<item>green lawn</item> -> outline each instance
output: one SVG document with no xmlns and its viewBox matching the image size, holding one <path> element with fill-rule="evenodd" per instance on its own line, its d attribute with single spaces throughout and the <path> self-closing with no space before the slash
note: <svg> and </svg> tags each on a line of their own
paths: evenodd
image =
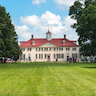
<svg viewBox="0 0 96 96">
<path fill-rule="evenodd" d="M 18 63 L 4 64 L 0 64 L 0 96 L 96 96 L 96 63 L 64 63 L 60 62 L 62 63 Z"/>
</svg>

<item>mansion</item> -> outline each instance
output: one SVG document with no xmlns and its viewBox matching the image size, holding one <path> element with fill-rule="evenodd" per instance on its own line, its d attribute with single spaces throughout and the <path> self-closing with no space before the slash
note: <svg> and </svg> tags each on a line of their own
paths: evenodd
<svg viewBox="0 0 96 96">
<path fill-rule="evenodd" d="M 57 58 L 58 60 L 59 61 L 67 61 L 69 57 L 70 58 L 74 58 L 72 57 L 76 58 L 74 59 L 79 58 L 80 53 L 79 52 L 79 47 L 76 43 L 76 41 L 71 41 L 66 38 L 66 35 L 64 35 L 64 38 L 51 38 L 51 33 L 48 29 L 48 32 L 46 34 L 46 38 L 38 39 L 33 37 L 33 36 L 32 34 L 31 39 L 25 42 L 26 41 L 20 41 L 20 47 L 22 51 L 22 53 L 21 60 L 24 61 L 30 61 L 35 62 L 33 61 L 41 62 L 52 61 L 56 61 Z"/>
</svg>

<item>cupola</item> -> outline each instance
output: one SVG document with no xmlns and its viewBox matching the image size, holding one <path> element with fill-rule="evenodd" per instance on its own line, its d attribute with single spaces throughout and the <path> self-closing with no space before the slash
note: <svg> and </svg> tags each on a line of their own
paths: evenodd
<svg viewBox="0 0 96 96">
<path fill-rule="evenodd" d="M 46 34 L 46 38 L 49 42 L 51 39 L 51 33 L 48 29 L 48 32 Z"/>
<path fill-rule="evenodd" d="M 33 35 L 31 35 L 32 45 L 35 45 L 35 41 L 33 39 Z"/>
<path fill-rule="evenodd" d="M 62 42 L 63 46 L 65 43 L 66 39 L 66 35 L 64 35 L 64 40 Z"/>
</svg>

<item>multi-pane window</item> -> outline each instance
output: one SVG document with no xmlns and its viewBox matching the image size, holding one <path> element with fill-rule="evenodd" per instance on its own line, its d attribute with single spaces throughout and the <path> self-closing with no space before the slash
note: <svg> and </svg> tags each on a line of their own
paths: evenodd
<svg viewBox="0 0 96 96">
<path fill-rule="evenodd" d="M 65 40 L 63 40 L 62 44 L 63 42 L 63 46 L 65 44 Z"/>
<path fill-rule="evenodd" d="M 25 51 L 25 48 L 21 48 L 22 51 Z"/>
<path fill-rule="evenodd" d="M 55 55 L 54 53 L 54 57 L 55 59 Z"/>
<path fill-rule="evenodd" d="M 40 47 L 39 50 L 40 52 Z"/>
<path fill-rule="evenodd" d="M 40 58 L 40 53 L 39 55 L 39 60 Z"/>
<path fill-rule="evenodd" d="M 39 59 L 43 59 L 43 54 L 39 54 Z"/>
<path fill-rule="evenodd" d="M 76 51 L 76 48 L 72 48 L 73 51 Z"/>
<path fill-rule="evenodd" d="M 63 55 L 62 53 L 61 58 L 64 58 L 64 54 Z"/>
<path fill-rule="evenodd" d="M 21 60 L 25 60 L 25 54 L 22 54 Z"/>
<path fill-rule="evenodd" d="M 43 51 L 43 48 L 40 49 Z"/>
<path fill-rule="evenodd" d="M 70 49 L 71 48 L 66 48 L 66 51 L 69 51 Z"/>
<path fill-rule="evenodd" d="M 41 59 L 43 59 L 43 54 L 41 54 Z"/>
<path fill-rule="evenodd" d="M 46 58 L 46 53 L 45 55 L 45 60 Z"/>
<path fill-rule="evenodd" d="M 59 51 L 63 51 L 63 48 L 59 48 Z"/>
<path fill-rule="evenodd" d="M 48 51 L 48 48 L 44 48 L 44 51 Z"/>
<path fill-rule="evenodd" d="M 67 56 L 69 56 L 69 53 L 67 53 Z"/>
<path fill-rule="evenodd" d="M 27 48 L 27 51 L 31 51 L 31 48 Z"/>
<path fill-rule="evenodd" d="M 77 54 L 72 54 L 72 58 L 75 57 L 73 58 L 77 58 Z"/>
<path fill-rule="evenodd" d="M 36 47 L 36 52 L 38 50 Z"/>
<path fill-rule="evenodd" d="M 54 48 L 54 51 L 58 51 L 58 48 Z"/>
<path fill-rule="evenodd" d="M 36 53 L 36 57 L 37 59 L 37 55 Z"/>
<path fill-rule="evenodd" d="M 61 59 L 64 58 L 64 54 L 54 54 L 54 59 L 57 58 Z"/>
<path fill-rule="evenodd" d="M 49 51 L 51 51 L 51 48 L 49 48 Z"/>
</svg>

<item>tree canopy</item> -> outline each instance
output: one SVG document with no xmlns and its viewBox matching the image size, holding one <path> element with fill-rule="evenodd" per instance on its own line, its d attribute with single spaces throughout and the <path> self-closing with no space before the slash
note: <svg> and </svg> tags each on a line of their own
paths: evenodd
<svg viewBox="0 0 96 96">
<path fill-rule="evenodd" d="M 0 57 L 7 57 L 5 58 L 9 57 L 15 59 L 16 61 L 21 53 L 22 53 L 18 45 L 18 37 L 15 31 L 14 26 L 12 23 L 11 17 L 10 17 L 9 13 L 6 13 L 5 8 L 1 6 L 0 7 Z"/>
<path fill-rule="evenodd" d="M 77 1 L 74 2 L 74 5 L 71 6 L 69 12 L 69 16 L 70 14 L 71 18 L 76 20 L 77 22 L 78 23 L 74 23 L 71 27 L 76 29 L 76 31 L 79 37 L 78 41 L 80 46 L 80 50 L 83 55 L 96 55 L 96 0 L 88 0 L 82 1 L 84 0 L 79 0 Z"/>
</svg>

